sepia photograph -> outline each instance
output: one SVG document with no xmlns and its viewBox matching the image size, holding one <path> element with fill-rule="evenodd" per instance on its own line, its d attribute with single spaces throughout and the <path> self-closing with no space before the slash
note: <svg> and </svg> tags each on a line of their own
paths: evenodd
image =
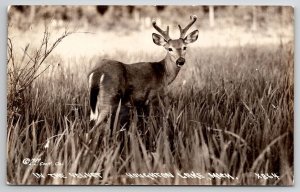
<svg viewBox="0 0 300 192">
<path fill-rule="evenodd" d="M 6 144 L 6 185 L 189 185 L 226 186 L 230 185 L 247 186 L 294 186 L 294 8 L 290 6 L 220 5 L 82 5 L 10 5 L 7 9 L 7 121 Z"/>
</svg>

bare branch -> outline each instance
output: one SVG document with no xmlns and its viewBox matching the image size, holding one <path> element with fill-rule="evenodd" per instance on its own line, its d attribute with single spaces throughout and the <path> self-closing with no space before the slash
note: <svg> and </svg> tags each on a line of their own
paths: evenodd
<svg viewBox="0 0 300 192">
<path fill-rule="evenodd" d="M 28 50 L 29 44 L 23 50 L 24 54 L 22 58 L 23 61 L 25 56 L 29 58 L 28 62 L 21 69 L 17 69 L 14 63 L 12 42 L 10 38 L 8 38 L 8 58 L 7 63 L 12 62 L 12 67 L 9 72 L 11 81 L 14 87 L 11 94 L 14 95 L 18 95 L 29 86 L 33 83 L 32 82 L 48 69 L 52 64 L 48 64 L 44 69 L 40 71 L 40 69 L 44 62 L 47 58 L 58 45 L 62 40 L 72 33 L 66 29 L 63 34 L 50 45 L 49 44 L 50 34 L 46 25 L 45 27 L 44 34 L 40 45 L 33 55 L 29 54 Z"/>
</svg>

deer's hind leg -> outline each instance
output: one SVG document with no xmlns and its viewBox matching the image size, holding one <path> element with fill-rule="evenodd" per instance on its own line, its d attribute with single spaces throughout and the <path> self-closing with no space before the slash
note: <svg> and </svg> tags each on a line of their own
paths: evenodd
<svg viewBox="0 0 300 192">
<path fill-rule="evenodd" d="M 99 112 L 95 125 L 95 126 L 99 126 L 109 115 L 112 111 L 113 107 L 113 103 L 112 100 L 115 97 L 108 93 L 104 90 L 100 88 L 99 94 L 98 97 L 97 109 Z"/>
<path fill-rule="evenodd" d="M 104 83 L 105 74 L 95 72 L 90 74 L 89 78 L 90 96 L 90 104 L 91 108 L 90 119 L 90 123 L 93 128 L 99 126 L 105 119 L 109 114 L 110 113 L 112 108 L 113 102 L 112 98 L 114 97 L 114 94 L 108 92 L 107 88 L 105 88 Z"/>
</svg>

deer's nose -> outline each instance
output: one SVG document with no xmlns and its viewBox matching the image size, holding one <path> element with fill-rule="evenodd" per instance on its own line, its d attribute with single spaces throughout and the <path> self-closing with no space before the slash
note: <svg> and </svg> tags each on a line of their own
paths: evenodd
<svg viewBox="0 0 300 192">
<path fill-rule="evenodd" d="M 176 63 L 178 67 L 180 67 L 184 65 L 185 61 L 185 59 L 181 57 L 178 59 L 177 59 Z"/>
</svg>

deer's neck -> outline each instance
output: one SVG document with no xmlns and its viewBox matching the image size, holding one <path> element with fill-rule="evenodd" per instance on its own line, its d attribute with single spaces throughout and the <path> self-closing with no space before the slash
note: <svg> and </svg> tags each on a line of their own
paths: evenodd
<svg viewBox="0 0 300 192">
<path fill-rule="evenodd" d="M 162 61 L 163 65 L 164 63 L 165 69 L 165 83 L 168 85 L 173 82 L 177 75 L 180 70 L 179 66 L 178 68 L 175 62 L 173 61 L 172 60 L 170 55 L 168 53 L 165 58 Z"/>
</svg>

